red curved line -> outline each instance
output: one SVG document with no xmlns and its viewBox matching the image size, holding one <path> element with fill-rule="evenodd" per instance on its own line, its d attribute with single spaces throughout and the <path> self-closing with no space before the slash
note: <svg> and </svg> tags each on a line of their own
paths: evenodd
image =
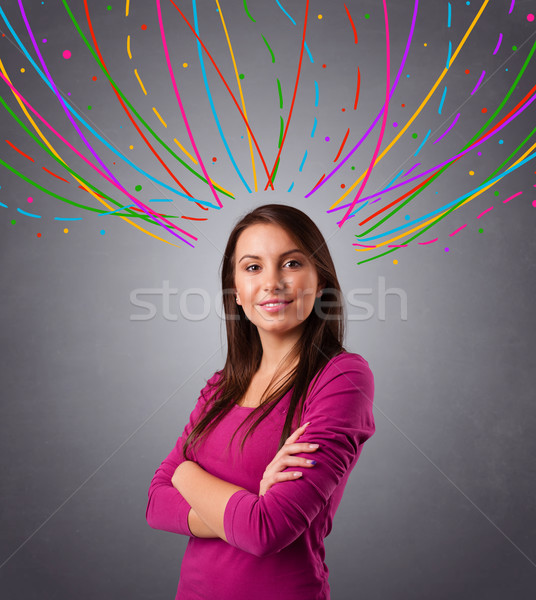
<svg viewBox="0 0 536 600">
<path fill-rule="evenodd" d="M 269 181 L 265 187 L 265 191 L 273 176 L 279 161 L 286 137 L 294 107 L 301 70 L 304 51 L 307 22 L 309 4 L 309 0 L 307 0 L 306 4 L 304 20 L 304 24 L 301 47 L 300 55 L 295 86 L 288 117 L 278 153 L 271 172 Z"/>
<path fill-rule="evenodd" d="M 43 165 L 42 168 L 44 170 L 51 175 L 60 180 L 65 182 L 66 183 L 70 184 L 71 183 L 67 180 L 54 173 L 45 167 Z"/>
<path fill-rule="evenodd" d="M 356 94 L 354 104 L 354 110 L 358 109 L 357 108 L 359 98 L 360 90 L 360 82 L 361 78 L 360 73 L 360 69 L 358 66 L 357 73 L 357 83 Z"/>
<path fill-rule="evenodd" d="M 241 109 L 235 97 L 225 79 L 216 64 L 210 53 L 188 20 L 182 12 L 172 0 L 170 0 L 171 3 L 180 14 L 194 35 L 201 45 L 203 49 L 212 63 L 233 100 L 252 138 L 262 163 L 267 176 L 269 179 L 268 185 L 270 185 L 272 189 L 274 189 L 272 177 L 269 173 L 268 169 L 255 137 L 244 114 Z"/>
<path fill-rule="evenodd" d="M 119 102 L 133 125 L 145 143 L 157 159 L 172 178 L 188 196 L 193 197 L 191 193 L 183 186 L 163 160 L 140 129 L 114 86 L 110 80 L 110 84 Z M 100 51 L 94 32 L 91 19 L 88 11 L 87 0 L 84 0 L 84 4 L 85 12 L 91 36 L 96 51 L 100 59 L 105 70 L 109 74 L 108 70 L 103 57 Z M 197 206 L 201 206 L 200 204 L 196 202 Z"/>
<path fill-rule="evenodd" d="M 12 143 L 8 140 L 6 138 L 5 142 L 13 148 L 13 149 L 26 158 L 32 162 L 35 162 L 35 160 L 31 157 L 26 154 L 19 149 Z"/>
<path fill-rule="evenodd" d="M 336 162 L 340 156 L 345 144 L 347 140 L 349 135 L 350 130 L 349 127 L 344 138 L 337 154 L 333 162 Z M 320 183 L 320 181 L 316 184 Z"/>
<path fill-rule="evenodd" d="M 353 30 L 355 43 L 356 45 L 358 42 L 358 38 L 356 30 L 355 25 L 349 11 L 345 3 L 344 6 L 345 9 L 351 24 Z"/>
</svg>

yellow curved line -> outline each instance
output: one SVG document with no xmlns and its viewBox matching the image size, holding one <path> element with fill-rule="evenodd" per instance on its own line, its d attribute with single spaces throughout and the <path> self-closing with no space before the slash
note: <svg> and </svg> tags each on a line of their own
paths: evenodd
<svg viewBox="0 0 536 600">
<path fill-rule="evenodd" d="M 132 59 L 132 56 L 130 46 L 130 35 L 128 35 L 127 38 L 127 51 L 129 59 Z"/>
<path fill-rule="evenodd" d="M 125 12 L 125 16 L 128 17 L 129 15 L 129 8 L 130 0 L 126 0 Z"/>
<path fill-rule="evenodd" d="M 51 144 L 39 128 L 26 108 L 24 104 L 11 88 L 10 88 L 20 107 L 38 135 L 54 155 L 66 165 L 69 166 L 67 162 L 63 159 Z M 131 225 L 150 236 L 158 240 L 175 247 L 180 248 L 181 246 L 173 243 L 152 233 L 135 223 L 131 219 L 121 216 L 119 217 Z M 71 173 L 69 173 L 78 184 L 109 210 L 115 210 L 115 208 L 108 203 L 89 188 L 80 180 Z M 3 74 L 10 83 L 12 83 L 4 67 L 2 60 L 0 58 L 0 68 Z"/>
<path fill-rule="evenodd" d="M 448 68 L 445 68 L 430 91 L 417 110 L 393 140 L 377 158 L 374 164 L 374 167 L 395 144 L 406 131 L 420 113 L 438 87 L 464 45 L 466 41 L 479 19 L 490 0 L 484 0 L 483 4 L 465 34 L 450 60 Z M 330 210 L 337 206 L 362 180 L 365 176 L 365 171 L 355 182 L 330 208 Z"/>
<path fill-rule="evenodd" d="M 186 155 L 191 159 L 193 163 L 197 165 L 198 163 L 197 161 L 183 146 L 175 137 L 173 141 L 174 141 L 184 153 Z"/>
<path fill-rule="evenodd" d="M 147 92 L 139 75 L 138 74 L 137 69 L 134 69 L 134 72 L 139 83 L 141 87 L 144 94 L 147 95 Z"/>
<path fill-rule="evenodd" d="M 239 91 L 243 111 L 246 122 L 249 124 L 239 75 L 232 47 L 221 8 L 218 0 L 215 0 L 217 5 L 227 41 L 229 48 L 234 68 Z M 258 191 L 257 179 L 256 172 L 253 148 L 251 136 L 249 127 L 247 127 L 247 132 L 250 151 L 254 181 L 254 187 L 255 191 Z"/>
<path fill-rule="evenodd" d="M 421 229 L 430 223 L 439 220 L 447 211 L 446 209 L 444 212 L 424 223 L 418 226 L 413 229 L 387 241 L 379 244 L 372 248 L 354 249 L 357 251 L 367 251 L 374 250 L 379 247 L 384 246 L 392 242 Z M 495 185 L 507 175 L 503 175 L 503 176 L 466 199 L 451 212 L 457 210 Z M 510 166 L 507 170 L 517 165 L 527 157 L 536 147 L 536 141 L 529 149 Z"/>
<path fill-rule="evenodd" d="M 156 115 L 164 127 L 166 128 L 168 127 L 166 122 L 163 119 L 156 108 L 154 107 L 152 107 Z"/>
</svg>

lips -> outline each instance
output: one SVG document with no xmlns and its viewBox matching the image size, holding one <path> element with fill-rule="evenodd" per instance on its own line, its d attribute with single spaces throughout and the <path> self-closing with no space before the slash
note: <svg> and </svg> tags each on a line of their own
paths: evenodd
<svg viewBox="0 0 536 600">
<path fill-rule="evenodd" d="M 289 304 L 293 301 L 292 300 L 288 300 L 276 298 L 273 298 L 268 300 L 259 303 L 260 306 L 272 305 Z"/>
</svg>

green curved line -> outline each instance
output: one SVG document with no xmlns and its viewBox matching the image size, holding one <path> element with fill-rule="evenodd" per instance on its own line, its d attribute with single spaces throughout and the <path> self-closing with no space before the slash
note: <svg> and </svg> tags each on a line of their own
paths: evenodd
<svg viewBox="0 0 536 600">
<path fill-rule="evenodd" d="M 526 69 L 536 50 L 536 41 L 535 41 L 526 59 L 512 85 L 507 93 L 493 114 L 471 139 L 462 147 L 461 151 L 466 150 L 480 135 L 484 130 L 496 117 L 509 99 Z M 404 201 L 376 224 L 372 226 L 366 231 L 356 235 L 356 237 L 360 238 L 373 231 L 401 209 L 421 193 L 441 175 L 446 170 L 456 161 L 452 161 L 441 168 L 428 183 L 418 190 Z M 452 206 L 442 217 L 413 237 L 407 241 L 411 241 L 423 233 L 430 227 L 437 223 L 458 207 L 465 199 Z M 383 256 L 389 252 L 378 255 L 376 258 Z M 367 259 L 365 262 L 374 259 Z"/>
<path fill-rule="evenodd" d="M 272 59 L 272 63 L 275 63 L 275 56 L 272 50 L 265 37 L 261 34 L 262 39 L 263 37 L 264 42 L 268 49 L 271 55 Z"/>
<path fill-rule="evenodd" d="M 65 170 L 78 179 L 94 192 L 118 207 L 123 207 L 125 203 L 121 203 L 109 196 L 101 190 L 93 185 L 72 169 L 59 158 L 29 129 L 6 103 L 2 96 L 0 96 L 0 102 L 11 116 L 26 133 L 30 137 Z M 151 224 L 156 225 L 153 219 L 146 215 L 141 215 L 131 210 L 127 209 L 131 216 L 137 218 L 141 218 Z M 99 212 L 110 212 L 107 210 L 103 210 Z M 177 218 L 177 216 L 172 215 L 172 218 Z M 77 205 L 82 207 L 85 205 Z"/>
<path fill-rule="evenodd" d="M 280 133 L 278 145 L 278 148 L 282 147 L 281 146 L 282 139 L 284 127 L 284 121 L 282 116 L 280 116 Z"/>
<path fill-rule="evenodd" d="M 105 68 L 100 59 L 89 43 L 85 35 L 78 24 L 66 0 L 62 0 L 63 4 L 80 36 L 92 55 L 105 76 L 133 113 L 150 133 L 179 163 L 204 182 L 208 184 L 206 179 L 177 155 L 153 130 L 145 120 L 141 116 L 120 89 Z M 217 189 L 223 194 L 234 199 L 233 195 L 223 190 L 218 185 L 214 184 Z"/>
<path fill-rule="evenodd" d="M 45 193 L 55 198 L 78 208 L 101 214 L 105 213 L 109 213 L 109 210 L 103 210 L 83 205 L 57 194 L 42 186 L 14 168 L 0 158 L 0 164 L 19 177 Z M 126 216 L 119 213 L 114 213 L 113 214 L 109 214 L 106 216 Z M 132 218 L 143 218 L 143 216 L 133 214 Z"/>
<path fill-rule="evenodd" d="M 256 22 L 256 21 L 251 15 L 249 12 L 246 0 L 243 1 L 245 11 L 247 16 L 254 22 Z"/>
<path fill-rule="evenodd" d="M 283 109 L 283 98 L 282 93 L 281 84 L 279 79 L 277 79 L 278 91 L 279 97 L 280 109 Z"/>
</svg>

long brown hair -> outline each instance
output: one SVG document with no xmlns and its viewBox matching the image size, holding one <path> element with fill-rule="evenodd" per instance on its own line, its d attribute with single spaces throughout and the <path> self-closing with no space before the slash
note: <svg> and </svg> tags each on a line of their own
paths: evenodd
<svg viewBox="0 0 536 600">
<path fill-rule="evenodd" d="M 301 337 L 291 350 L 286 362 L 292 365 L 299 356 L 297 364 L 259 406 L 255 408 L 233 434 L 231 440 L 244 423 L 258 417 L 250 426 L 242 440 L 240 448 L 242 450 L 246 439 L 263 419 L 267 417 L 286 393 L 293 387 L 290 403 L 278 448 L 279 450 L 291 433 L 295 416 L 299 424 L 309 385 L 331 359 L 345 350 L 343 346 L 345 317 L 341 290 L 331 256 L 324 237 L 312 219 L 299 209 L 281 204 L 268 204 L 258 207 L 248 213 L 237 222 L 229 237 L 221 265 L 221 276 L 228 348 L 226 361 L 218 381 L 212 385 L 211 398 L 218 398 L 194 427 L 183 446 L 183 457 L 188 460 L 187 450 L 191 445 L 193 450 L 197 445 L 233 407 L 235 403 L 245 395 L 253 376 L 260 366 L 263 350 L 257 328 L 246 316 L 242 307 L 235 303 L 235 251 L 238 238 L 245 229 L 256 224 L 274 224 L 283 228 L 316 267 L 319 282 L 323 282 L 324 289 L 321 298 L 317 298 L 311 314 L 307 317 Z"/>
</svg>

